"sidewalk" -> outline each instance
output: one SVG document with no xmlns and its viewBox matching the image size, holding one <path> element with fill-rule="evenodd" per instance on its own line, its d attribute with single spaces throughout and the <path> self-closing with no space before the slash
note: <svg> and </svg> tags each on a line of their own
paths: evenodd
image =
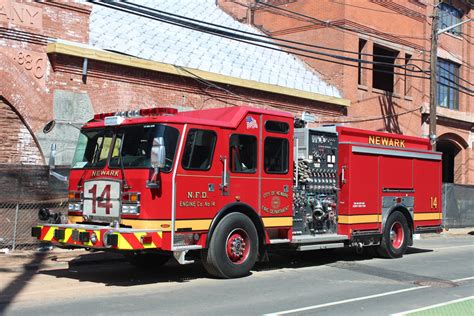
<svg viewBox="0 0 474 316">
<path fill-rule="evenodd" d="M 119 254 L 107 252 L 92 252 L 81 249 L 70 250 L 57 248 L 54 248 L 49 251 L 36 251 L 32 250 L 28 251 L 17 251 L 6 254 L 0 254 L 0 273 L 7 272 L 22 272 L 28 270 L 36 270 L 48 268 L 68 268 L 72 266 L 100 264 L 122 261 L 125 261 L 124 257 Z"/>
<path fill-rule="evenodd" d="M 125 262 L 124 258 L 121 254 L 106 252 L 92 252 L 81 249 L 69 250 L 57 248 L 53 248 L 52 250 L 43 252 L 39 251 L 16 251 L 5 254 L 0 252 L 0 273 L 11 272 L 22 272 L 26 270 L 35 270 L 49 268 L 68 268 L 72 266 L 100 264 L 104 264 L 116 262 Z M 424 234 L 420 235 L 420 239 L 443 238 L 466 236 L 472 235 L 474 241 L 474 227 L 469 228 L 459 228 L 446 230 L 440 234 Z"/>
</svg>

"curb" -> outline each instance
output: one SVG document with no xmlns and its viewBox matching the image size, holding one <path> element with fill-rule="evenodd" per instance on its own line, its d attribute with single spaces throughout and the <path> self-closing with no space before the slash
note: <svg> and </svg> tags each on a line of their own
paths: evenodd
<svg viewBox="0 0 474 316">
<path fill-rule="evenodd" d="M 25 259 L 30 259 L 27 261 L 32 261 L 32 255 L 27 256 L 23 255 L 8 256 L 8 264 L 2 264 L 2 258 L 0 255 L 0 273 L 21 273 L 31 271 L 35 271 L 48 268 L 67 268 L 91 265 L 97 265 L 113 263 L 127 262 L 126 258 L 115 256 L 117 257 L 108 258 L 106 254 L 98 258 L 89 259 L 79 257 L 82 255 L 92 255 L 89 253 L 85 253 L 71 254 L 71 256 L 59 257 L 58 258 L 57 253 L 51 252 L 53 253 L 48 253 L 42 262 L 34 263 L 25 262 Z"/>
</svg>

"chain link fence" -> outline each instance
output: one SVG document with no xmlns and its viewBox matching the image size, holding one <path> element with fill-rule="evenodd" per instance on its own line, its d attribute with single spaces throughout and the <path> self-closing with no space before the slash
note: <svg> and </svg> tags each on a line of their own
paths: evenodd
<svg viewBox="0 0 474 316">
<path fill-rule="evenodd" d="M 40 244 L 35 238 L 31 237 L 31 227 L 39 223 L 38 212 L 39 208 L 48 208 L 53 212 L 57 211 L 65 214 L 67 210 L 67 206 L 64 200 L 67 196 L 67 184 L 49 176 L 49 170 L 48 166 L 25 165 L 11 164 L 0 164 L 0 212 L 0 250 L 8 251 L 36 249 Z M 66 168 L 59 168 L 62 174 L 68 175 L 69 170 Z"/>
<path fill-rule="evenodd" d="M 457 228 L 474 227 L 474 185 L 463 185 L 448 183 L 443 183 L 443 223 L 446 228 Z"/>
<path fill-rule="evenodd" d="M 54 212 L 60 212 L 63 214 L 67 213 L 67 202 L 63 201 L 54 201 L 56 202 L 38 203 L 0 203 L 0 250 L 8 251 L 21 250 L 28 250 L 37 248 L 40 244 L 40 242 L 31 236 L 31 228 L 39 223 L 38 214 L 38 210 L 42 208 L 47 208 Z"/>
</svg>

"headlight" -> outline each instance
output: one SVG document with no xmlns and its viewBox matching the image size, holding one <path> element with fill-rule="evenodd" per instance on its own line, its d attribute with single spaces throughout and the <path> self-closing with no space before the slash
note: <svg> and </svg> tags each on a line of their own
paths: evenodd
<svg viewBox="0 0 474 316">
<path fill-rule="evenodd" d="M 68 211 L 73 212 L 81 212 L 82 210 L 82 203 L 78 202 L 74 203 L 73 201 L 73 203 L 69 203 L 68 206 Z"/>
<path fill-rule="evenodd" d="M 135 215 L 140 213 L 140 207 L 139 205 L 135 205 L 123 204 L 122 207 L 122 214 L 128 214 Z"/>
</svg>

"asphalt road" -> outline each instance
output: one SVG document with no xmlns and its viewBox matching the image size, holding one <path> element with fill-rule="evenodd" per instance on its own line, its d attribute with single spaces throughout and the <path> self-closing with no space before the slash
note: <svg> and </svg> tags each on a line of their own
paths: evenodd
<svg viewBox="0 0 474 316">
<path fill-rule="evenodd" d="M 369 255 L 358 255 L 352 250 L 321 251 L 297 255 L 272 254 L 268 263 L 258 264 L 249 277 L 231 280 L 210 279 L 198 264 L 181 266 L 172 263 L 157 270 L 141 271 L 122 261 L 93 264 L 65 264 L 43 269 L 0 273 L 0 314 L 13 315 L 82 315 L 86 314 L 137 315 L 251 315 L 272 314 L 311 315 L 389 315 L 467 297 L 474 295 L 474 236 L 467 235 L 452 237 L 440 237 L 418 240 L 403 258 L 394 260 L 373 258 Z"/>
</svg>

